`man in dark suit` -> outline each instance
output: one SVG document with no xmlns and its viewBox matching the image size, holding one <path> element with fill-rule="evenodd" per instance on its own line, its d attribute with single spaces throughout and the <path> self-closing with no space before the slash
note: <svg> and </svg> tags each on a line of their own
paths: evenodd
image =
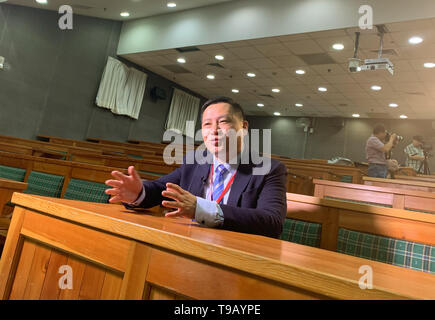
<svg viewBox="0 0 435 320">
<path fill-rule="evenodd" d="M 247 233 L 257 234 L 276 238 L 280 236 L 286 213 L 286 168 L 281 162 L 267 158 L 269 166 L 264 170 L 265 161 L 261 164 L 256 164 L 248 157 L 249 161 L 242 161 L 248 150 L 243 143 L 248 125 L 241 107 L 229 98 L 219 97 L 208 101 L 202 106 L 202 136 L 207 149 L 208 161 L 202 165 L 197 156 L 189 164 L 184 157 L 184 163 L 177 169 L 171 173 L 154 181 L 142 181 L 132 166 L 128 168 L 128 176 L 116 171 L 111 173 L 117 180 L 109 180 L 105 183 L 113 188 L 105 191 L 111 196 L 110 202 L 122 202 L 129 208 L 149 208 L 160 204 L 176 210 L 166 214 L 167 218 L 180 216 L 195 219 L 200 225 Z M 234 139 L 230 139 L 230 132 L 245 132 Z"/>
</svg>

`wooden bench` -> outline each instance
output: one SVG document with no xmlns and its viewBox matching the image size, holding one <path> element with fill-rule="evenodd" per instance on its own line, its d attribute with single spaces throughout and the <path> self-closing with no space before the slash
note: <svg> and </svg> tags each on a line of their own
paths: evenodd
<svg viewBox="0 0 435 320">
<path fill-rule="evenodd" d="M 419 181 L 426 182 L 435 183 L 435 176 L 427 176 L 423 175 L 415 176 L 397 175 L 395 175 L 395 179 L 404 180 Z"/>
<path fill-rule="evenodd" d="M 287 193 L 287 219 L 281 239 L 361 257 L 372 260 L 399 265 L 403 267 L 412 268 L 435 274 L 435 215 L 381 207 L 320 198 Z"/>
<path fill-rule="evenodd" d="M 414 190 L 430 192 L 435 192 L 435 183 L 424 181 L 401 180 L 397 179 L 387 179 L 367 177 L 363 177 L 364 184 L 367 185 L 378 186 L 383 187 L 394 188 L 398 188 L 410 190 Z"/>
<path fill-rule="evenodd" d="M 435 214 L 435 193 L 395 188 L 391 188 L 354 184 L 344 183 L 314 179 L 313 182 L 315 187 L 314 192 L 315 197 L 339 200 L 345 200 L 355 202 L 407 210 L 416 211 Z"/>
<path fill-rule="evenodd" d="M 141 214 L 134 214 L 117 205 L 93 204 L 21 194 L 15 194 L 13 200 L 17 205 L 0 264 L 0 298 L 5 299 L 188 299 L 226 300 L 239 299 L 255 300 L 262 299 L 435 299 L 435 279 L 433 275 L 373 261 L 369 263 L 373 273 L 373 289 L 361 290 L 358 284 L 362 276 L 359 272 L 361 266 L 368 264 L 368 260 L 270 238 L 215 229 L 202 228 L 188 219 L 176 219 L 164 218 L 157 213 L 146 211 Z M 59 268 L 63 264 L 73 269 L 73 290 L 59 289 Z"/>
</svg>

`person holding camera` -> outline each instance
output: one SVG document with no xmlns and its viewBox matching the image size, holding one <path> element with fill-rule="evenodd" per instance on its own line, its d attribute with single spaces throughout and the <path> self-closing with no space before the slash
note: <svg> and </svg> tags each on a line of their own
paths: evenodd
<svg viewBox="0 0 435 320">
<path fill-rule="evenodd" d="M 417 135 L 413 137 L 413 139 L 412 143 L 407 146 L 404 150 L 407 156 L 406 162 L 406 166 L 409 167 L 413 168 L 417 173 L 422 167 L 423 161 L 425 160 L 425 156 L 423 151 L 422 146 L 424 142 L 422 137 Z"/>
<path fill-rule="evenodd" d="M 387 133 L 385 126 L 382 124 L 377 124 L 374 128 L 372 136 L 368 138 L 365 149 L 366 153 L 366 158 L 369 164 L 368 171 L 368 176 L 378 178 L 386 178 L 388 173 L 386 154 L 392 149 L 397 137 L 397 134 L 391 134 L 389 138 L 388 142 L 384 143 Z"/>
</svg>

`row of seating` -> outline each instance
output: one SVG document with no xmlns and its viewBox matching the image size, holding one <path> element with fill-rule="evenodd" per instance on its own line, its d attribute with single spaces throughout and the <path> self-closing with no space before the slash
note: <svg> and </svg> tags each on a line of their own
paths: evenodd
<svg viewBox="0 0 435 320">
<path fill-rule="evenodd" d="M 322 246 L 322 234 L 331 237 L 336 239 L 336 245 L 332 246 L 334 250 L 347 254 L 355 255 L 370 259 L 419 269 L 428 272 L 434 272 L 435 265 L 434 261 L 433 243 L 419 243 L 410 238 L 402 240 L 388 237 L 374 229 L 363 230 L 367 232 L 356 231 L 355 229 L 337 228 L 337 232 L 332 237 L 332 233 L 324 231 L 328 220 L 318 223 L 318 217 L 311 221 L 308 213 L 319 212 L 330 212 L 332 207 L 343 209 L 343 202 L 330 200 L 333 204 L 327 203 L 328 209 L 323 208 L 319 211 L 308 210 L 304 209 L 302 218 L 300 212 L 294 212 L 299 208 L 292 199 L 297 195 L 288 193 L 288 214 L 281 239 L 298 243 L 331 250 L 331 245 Z M 1 154 L 0 159 L 10 158 L 4 163 L 0 160 L 0 176 L 17 181 L 26 181 L 30 184 L 27 192 L 42 195 L 94 202 L 107 202 L 108 197 L 104 194 L 105 186 L 102 182 L 109 176 L 112 168 L 107 170 L 104 180 L 98 177 L 97 181 L 88 181 L 93 175 L 88 171 L 87 179 L 83 180 L 83 174 L 75 176 L 72 169 L 69 177 L 54 173 L 59 171 L 46 164 L 57 165 L 68 165 L 71 167 L 86 166 L 78 163 L 31 157 L 33 165 L 24 164 L 24 168 L 16 168 L 7 164 L 11 164 L 11 160 L 14 156 L 10 154 Z M 322 168 L 316 164 L 312 166 L 293 164 L 293 168 L 307 170 L 307 174 L 322 173 L 322 181 L 327 182 L 334 173 L 328 172 L 328 168 Z M 419 252 L 425 252 L 417 262 L 403 262 L 395 250 L 397 246 L 406 249 L 404 253 L 415 257 L 419 256 L 413 253 L 414 247 Z M 293 173 L 292 177 L 307 181 L 306 176 Z M 313 198 L 307 204 L 313 205 L 319 198 Z M 349 205 L 356 206 L 365 206 L 346 203 L 346 210 L 349 210 Z M 366 211 L 372 211 L 372 206 L 365 205 Z M 30 156 L 15 155 L 15 160 L 21 158 Z M 90 166 L 88 170 L 96 170 L 98 166 Z M 386 241 L 390 244 L 386 247 L 383 245 Z M 412 248 L 410 252 L 405 248 Z M 29 173 L 29 167 L 33 168 Z M 317 181 L 308 180 L 312 183 Z M 38 168 L 45 170 L 34 170 Z M 122 160 L 110 158 L 112 160 Z M 351 185 L 345 183 L 341 185 Z M 301 203 L 300 198 L 297 203 Z"/>
</svg>

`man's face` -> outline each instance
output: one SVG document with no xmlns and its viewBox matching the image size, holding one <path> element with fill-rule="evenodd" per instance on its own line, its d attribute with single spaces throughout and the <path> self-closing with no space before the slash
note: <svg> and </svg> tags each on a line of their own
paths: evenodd
<svg viewBox="0 0 435 320">
<path fill-rule="evenodd" d="M 223 103 L 218 103 L 208 106 L 204 112 L 202 118 L 202 133 L 203 139 L 208 150 L 216 156 L 219 154 L 225 154 L 228 156 L 230 151 L 236 150 L 238 154 L 241 150 L 242 142 L 241 129 L 248 129 L 248 125 L 247 121 L 243 121 L 237 114 L 233 114 L 231 106 L 227 103 L 221 102 Z M 229 142 L 236 140 L 231 139 L 230 141 L 229 135 L 239 133 L 239 137 L 237 137 L 237 145 L 230 146 Z"/>
<path fill-rule="evenodd" d="M 385 140 L 386 136 L 386 131 L 382 132 L 381 132 L 377 135 L 380 140 L 383 141 Z"/>
<path fill-rule="evenodd" d="M 422 143 L 417 140 L 414 139 L 413 141 L 413 145 L 418 148 L 421 148 L 422 144 Z"/>
</svg>

